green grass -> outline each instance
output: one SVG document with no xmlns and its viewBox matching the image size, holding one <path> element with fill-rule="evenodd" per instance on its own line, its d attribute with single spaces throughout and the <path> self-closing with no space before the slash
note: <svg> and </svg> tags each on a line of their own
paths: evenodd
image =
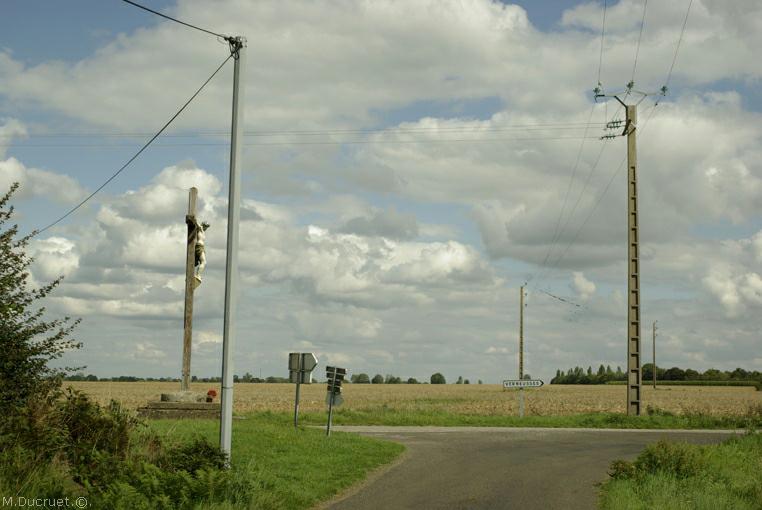
<svg viewBox="0 0 762 510">
<path fill-rule="evenodd" d="M 523 417 L 504 415 L 476 415 L 449 413 L 445 411 L 424 409 L 402 410 L 380 406 L 357 409 L 340 409 L 334 412 L 334 424 L 339 425 L 429 426 L 476 426 L 521 427 L 582 428 L 681 429 L 741 429 L 751 427 L 762 427 L 762 407 L 750 409 L 746 416 L 714 416 L 698 414 L 689 414 L 676 415 L 664 411 L 649 409 L 642 417 L 630 416 L 619 413 L 596 413 L 562 416 L 527 416 Z M 304 413 L 301 419 L 304 424 L 325 425 L 326 418 L 324 413 Z"/>
<path fill-rule="evenodd" d="M 260 413 L 233 421 L 232 467 L 236 477 L 244 478 L 256 488 L 248 508 L 265 509 L 299 509 L 308 508 L 333 496 L 343 489 L 363 479 L 369 471 L 394 459 L 405 449 L 400 444 L 335 431 L 328 439 L 324 430 L 301 427 L 296 431 L 289 416 L 269 413 Z M 200 434 L 213 442 L 218 442 L 219 425 L 217 420 L 156 420 L 148 423 L 153 430 L 174 440 L 188 439 Z M 234 508 L 226 505 L 207 505 L 198 508 Z"/>
<path fill-rule="evenodd" d="M 619 472 L 628 472 L 617 478 L 612 478 L 602 486 L 599 505 L 602 510 L 644 510 L 656 508 L 663 510 L 729 510 L 762 509 L 762 434 L 749 434 L 730 439 L 718 445 L 699 445 L 658 443 L 647 448 L 634 463 L 621 463 Z"/>
</svg>

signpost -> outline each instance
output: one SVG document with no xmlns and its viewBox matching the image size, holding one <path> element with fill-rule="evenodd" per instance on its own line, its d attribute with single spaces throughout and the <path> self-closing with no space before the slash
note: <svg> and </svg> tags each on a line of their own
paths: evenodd
<svg viewBox="0 0 762 510">
<path fill-rule="evenodd" d="M 312 371 L 316 366 L 318 361 L 316 357 L 313 353 L 289 353 L 289 378 L 291 383 L 296 383 L 295 408 L 294 415 L 294 426 L 298 428 L 298 417 L 300 394 L 300 384 L 310 384 L 312 381 Z"/>
<path fill-rule="evenodd" d="M 340 405 L 343 401 L 341 394 L 341 390 L 342 382 L 346 375 L 346 369 L 337 367 L 328 366 L 326 369 L 326 374 L 328 379 L 327 392 L 328 390 L 327 401 L 329 407 L 326 436 L 330 436 L 330 430 L 332 419 L 332 413 L 334 405 Z"/>
<path fill-rule="evenodd" d="M 544 385 L 544 382 L 541 380 L 504 380 L 503 385 L 504 389 L 519 388 L 536 387 L 540 387 Z"/>
</svg>

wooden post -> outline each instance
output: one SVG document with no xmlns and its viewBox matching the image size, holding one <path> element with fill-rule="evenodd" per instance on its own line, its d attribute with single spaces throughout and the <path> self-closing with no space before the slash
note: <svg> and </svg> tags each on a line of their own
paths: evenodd
<svg viewBox="0 0 762 510">
<path fill-rule="evenodd" d="M 183 347 L 182 372 L 181 391 L 190 391 L 190 373 L 191 359 L 192 337 L 193 295 L 195 287 L 195 280 L 194 276 L 195 260 L 196 234 L 196 202 L 198 190 L 193 186 L 189 191 L 188 211 L 186 216 L 187 232 L 186 270 L 185 291 L 184 322 Z"/>
</svg>

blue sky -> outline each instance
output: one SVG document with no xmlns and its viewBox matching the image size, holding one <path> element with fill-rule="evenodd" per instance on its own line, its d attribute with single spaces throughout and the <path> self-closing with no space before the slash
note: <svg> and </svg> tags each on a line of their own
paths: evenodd
<svg viewBox="0 0 762 510">
<path fill-rule="evenodd" d="M 514 369 L 518 285 L 533 276 L 533 284 L 586 306 L 570 323 L 569 307 L 530 288 L 527 343 L 529 371 L 545 376 L 574 364 L 622 364 L 624 283 L 623 174 L 605 188 L 624 153 L 623 139 L 600 142 L 601 125 L 615 109 L 598 104 L 585 131 L 598 64 L 602 2 L 491 2 L 352 5 L 261 2 L 236 12 L 231 4 L 183 0 L 149 2 L 151 7 L 215 30 L 249 37 L 244 195 L 251 220 L 242 225 L 244 298 L 239 348 L 242 371 L 279 373 L 284 351 L 309 349 L 355 370 L 425 377 L 433 371 L 496 382 Z M 762 14 L 752 1 L 743 17 L 735 7 L 695 0 L 668 94 L 640 139 L 642 231 L 646 321 L 658 318 L 665 334 L 665 359 L 676 365 L 759 368 L 759 308 L 762 304 L 762 177 L 759 164 L 760 65 L 754 60 Z M 168 22 L 121 2 L 11 2 L 0 20 L 0 126 L 10 146 L 0 151 L 0 184 L 20 179 L 19 223 L 27 231 L 58 217 L 110 175 L 185 101 L 227 54 L 213 38 Z M 218 368 L 227 164 L 232 70 L 229 64 L 161 139 L 83 209 L 36 241 L 36 280 L 64 272 L 67 277 L 49 309 L 83 317 L 81 361 L 101 376 L 121 370 L 142 375 L 176 375 L 180 266 L 167 261 L 182 245 L 182 205 L 188 185 L 200 186 L 205 213 L 212 222 L 209 274 L 199 298 L 197 373 L 214 374 Z M 663 85 L 688 4 L 648 5 L 636 76 L 638 86 L 651 91 Z M 643 3 L 635 0 L 608 4 L 601 80 L 609 91 L 629 81 Z M 578 196 L 579 207 L 556 243 L 551 243 L 557 224 L 564 225 Z M 546 278 L 542 262 L 566 254 Z M 651 98 L 640 109 L 644 125 Z"/>
</svg>

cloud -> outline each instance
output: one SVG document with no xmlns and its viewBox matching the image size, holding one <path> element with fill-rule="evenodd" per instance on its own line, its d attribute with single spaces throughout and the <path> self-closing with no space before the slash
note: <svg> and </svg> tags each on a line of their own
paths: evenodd
<svg viewBox="0 0 762 510">
<path fill-rule="evenodd" d="M 573 272 L 572 288 L 582 300 L 587 300 L 596 292 L 596 285 L 592 282 L 585 278 L 584 274 L 581 272 Z"/>
<path fill-rule="evenodd" d="M 20 183 L 20 188 L 16 195 L 17 198 L 27 198 L 44 196 L 57 202 L 69 205 L 76 203 L 86 196 L 87 192 L 81 187 L 77 181 L 66 175 L 39 169 L 27 167 L 14 157 L 0 161 L 0 188 L 7 191 L 14 182 Z"/>
<path fill-rule="evenodd" d="M 346 222 L 339 230 L 341 232 L 373 237 L 377 236 L 399 240 L 407 240 L 416 238 L 418 235 L 418 225 L 414 215 L 410 214 L 399 213 L 394 209 L 387 210 L 376 210 L 366 217 L 355 217 Z"/>
</svg>

